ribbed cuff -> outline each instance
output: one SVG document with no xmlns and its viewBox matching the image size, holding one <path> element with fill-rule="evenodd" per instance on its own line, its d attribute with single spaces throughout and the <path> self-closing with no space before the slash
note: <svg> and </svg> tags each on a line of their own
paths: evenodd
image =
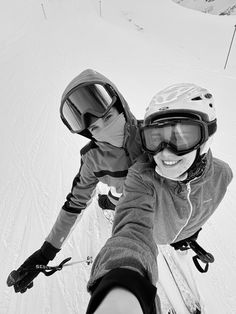
<svg viewBox="0 0 236 314">
<path fill-rule="evenodd" d="M 122 287 L 128 290 L 135 295 L 139 302 L 142 308 L 144 314 L 156 314 L 155 307 L 156 287 L 152 285 L 149 281 L 138 273 L 138 272 L 122 268 L 112 270 L 99 281 L 96 285 L 91 288 L 92 295 L 88 306 L 86 314 L 93 314 L 107 294 L 112 288 L 118 287 Z"/>
</svg>

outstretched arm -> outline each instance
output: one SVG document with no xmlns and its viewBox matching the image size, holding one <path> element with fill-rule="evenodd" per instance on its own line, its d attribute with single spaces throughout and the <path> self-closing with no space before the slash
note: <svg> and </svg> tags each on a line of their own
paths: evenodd
<svg viewBox="0 0 236 314">
<path fill-rule="evenodd" d="M 92 295 L 87 314 L 94 313 L 91 309 L 95 310 L 100 303 L 103 307 L 113 297 L 108 294 L 113 293 L 111 289 L 121 287 L 129 291 L 126 296 L 130 293 L 138 300 L 144 314 L 145 313 L 154 313 L 153 308 L 155 301 L 156 288 L 154 286 L 157 280 L 157 264 L 156 260 L 157 252 L 157 248 L 153 236 L 154 211 L 155 195 L 154 190 L 151 183 L 145 182 L 137 170 L 131 168 L 125 183 L 123 195 L 117 205 L 112 237 L 106 243 L 96 258 L 92 268 L 91 277 L 88 284 L 88 289 Z"/>
<path fill-rule="evenodd" d="M 98 180 L 93 173 L 81 158 L 81 166 L 79 172 L 74 179 L 72 185 L 71 192 L 67 195 L 67 199 L 59 214 L 55 223 L 49 234 L 46 239 L 46 241 L 52 244 L 56 248 L 61 248 L 63 244 L 75 227 L 80 220 L 82 216 L 83 211 L 90 203 L 95 193 Z"/>
<path fill-rule="evenodd" d="M 13 270 L 9 275 L 7 279 L 7 286 L 14 286 L 15 292 L 23 293 L 33 286 L 33 281 L 35 277 L 37 277 L 40 271 L 36 269 L 36 265 L 42 264 L 46 266 L 50 260 L 53 260 L 56 255 L 60 250 L 61 246 L 72 231 L 81 216 L 81 211 L 85 208 L 92 197 L 92 193 L 95 189 L 97 184 L 97 179 L 88 171 L 89 169 L 82 164 L 79 173 L 74 180 L 71 192 L 67 198 L 67 201 L 60 212 L 52 229 L 41 248 L 33 253 L 17 270 Z"/>
</svg>

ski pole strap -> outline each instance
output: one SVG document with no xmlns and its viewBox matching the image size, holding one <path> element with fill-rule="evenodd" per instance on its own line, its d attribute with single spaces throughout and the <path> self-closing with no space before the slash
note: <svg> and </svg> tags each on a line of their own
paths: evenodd
<svg viewBox="0 0 236 314">
<path fill-rule="evenodd" d="M 36 265 L 35 268 L 43 273 L 44 273 L 45 276 L 49 276 L 53 275 L 56 271 L 58 271 L 62 269 L 65 263 L 67 263 L 70 259 L 71 261 L 71 257 L 69 257 L 62 261 L 59 265 L 55 266 L 40 265 Z"/>
<path fill-rule="evenodd" d="M 85 262 L 87 263 L 87 265 L 91 264 L 93 261 L 92 256 L 87 256 L 87 259 L 85 260 L 77 261 L 69 263 L 68 263 L 71 259 L 71 257 L 69 257 L 63 260 L 59 265 L 55 266 L 51 266 L 39 264 L 35 266 L 35 269 L 41 272 L 46 276 L 50 276 L 54 274 L 57 270 L 58 271 L 62 270 L 63 267 Z"/>
<path fill-rule="evenodd" d="M 198 237 L 199 233 L 202 229 L 201 227 L 198 231 L 191 236 L 189 237 L 174 243 L 169 244 L 176 250 L 180 250 L 182 251 L 187 250 L 191 247 L 189 247 L 189 242 L 192 241 L 196 241 Z"/>
<path fill-rule="evenodd" d="M 209 267 L 209 263 L 213 263 L 214 261 L 214 256 L 210 253 L 205 251 L 196 241 L 199 233 L 201 230 L 200 228 L 195 234 L 190 237 L 175 243 L 170 244 L 175 250 L 179 250 L 183 251 L 185 250 L 192 249 L 196 254 L 197 255 L 192 258 L 195 265 L 198 270 L 203 273 L 207 272 Z M 199 261 L 200 261 L 205 264 L 204 268 L 200 265 Z"/>
<path fill-rule="evenodd" d="M 207 252 L 195 241 L 190 241 L 189 244 L 190 248 L 197 254 L 192 258 L 195 265 L 198 270 L 203 273 L 207 272 L 209 267 L 209 263 L 213 263 L 214 261 L 214 257 L 211 253 Z M 204 268 L 200 265 L 199 261 L 206 264 Z"/>
</svg>

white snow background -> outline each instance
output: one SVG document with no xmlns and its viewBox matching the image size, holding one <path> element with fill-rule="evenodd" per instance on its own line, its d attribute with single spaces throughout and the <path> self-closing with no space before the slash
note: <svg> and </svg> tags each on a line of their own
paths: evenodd
<svg viewBox="0 0 236 314">
<path fill-rule="evenodd" d="M 0 127 L 1 144 L 0 183 L 0 314 L 81 314 L 85 313 L 89 295 L 85 290 L 91 267 L 83 263 L 68 267 L 48 278 L 41 274 L 35 281 L 34 288 L 21 295 L 6 286 L 6 279 L 10 271 L 17 268 L 32 253 L 40 247 L 51 228 L 70 188 L 80 165 L 79 151 L 87 141 L 78 135 L 72 135 L 65 127 L 59 118 L 59 107 L 61 94 L 71 79 L 86 68 L 98 70 L 112 80 L 124 95 L 137 118 L 142 118 L 148 103 L 155 93 L 170 84 L 181 82 L 192 82 L 207 88 L 214 94 L 218 117 L 218 128 L 212 149 L 215 156 L 228 162 L 236 175 L 236 105 L 236 41 L 233 45 L 226 69 L 224 67 L 236 20 L 236 16 L 215 16 L 184 8 L 170 0 L 64 0 L 20 1 L 1 1 L 0 20 L 0 80 L 1 84 Z M 234 179 L 221 205 L 203 229 L 198 241 L 216 257 L 207 274 L 199 275 L 208 314 L 236 314 L 236 227 L 235 206 L 236 184 Z M 110 233 L 110 227 L 94 200 L 93 204 L 88 208 L 65 246 L 51 264 L 56 265 L 69 255 L 74 261 L 83 260 L 89 255 L 95 256 Z"/>
</svg>

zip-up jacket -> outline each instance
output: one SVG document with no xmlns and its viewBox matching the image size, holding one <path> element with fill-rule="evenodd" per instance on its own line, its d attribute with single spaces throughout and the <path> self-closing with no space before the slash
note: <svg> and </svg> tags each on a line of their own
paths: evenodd
<svg viewBox="0 0 236 314">
<path fill-rule="evenodd" d="M 145 278 L 149 280 L 150 284 L 156 285 L 158 277 L 158 272 L 156 258 L 158 252 L 157 245 L 170 244 L 188 238 L 198 231 L 211 216 L 214 212 L 222 200 L 226 192 L 227 187 L 232 179 L 232 172 L 228 164 L 218 159 L 212 157 L 210 150 L 206 156 L 207 160 L 205 170 L 201 176 L 194 179 L 187 183 L 179 182 L 164 178 L 157 174 L 152 163 L 144 156 L 130 168 L 124 187 L 122 196 L 117 205 L 112 237 L 108 240 L 96 258 L 92 268 L 91 277 L 88 283 L 88 291 L 93 292 L 98 282 L 112 270 L 119 268 L 126 268 L 140 274 Z"/>
<path fill-rule="evenodd" d="M 101 182 L 109 186 L 114 188 L 117 193 L 122 193 L 124 181 L 128 173 L 128 169 L 142 152 L 140 137 L 138 129 L 138 122 L 132 114 L 127 103 L 115 85 L 103 75 L 95 71 L 89 69 L 84 71 L 69 84 L 62 96 L 62 103 L 71 89 L 85 82 L 98 83 L 106 83 L 111 85 L 116 92 L 123 107 L 126 120 L 125 129 L 124 143 L 122 148 L 115 147 L 108 143 L 95 141 L 86 129 L 79 134 L 86 137 L 91 140 L 85 147 L 81 149 L 81 159 L 79 173 L 75 176 L 71 189 L 52 229 L 46 239 L 47 242 L 51 243 L 54 247 L 59 249 L 73 229 L 75 225 L 80 219 L 82 213 L 90 203 L 95 193 L 98 182 Z"/>
</svg>

